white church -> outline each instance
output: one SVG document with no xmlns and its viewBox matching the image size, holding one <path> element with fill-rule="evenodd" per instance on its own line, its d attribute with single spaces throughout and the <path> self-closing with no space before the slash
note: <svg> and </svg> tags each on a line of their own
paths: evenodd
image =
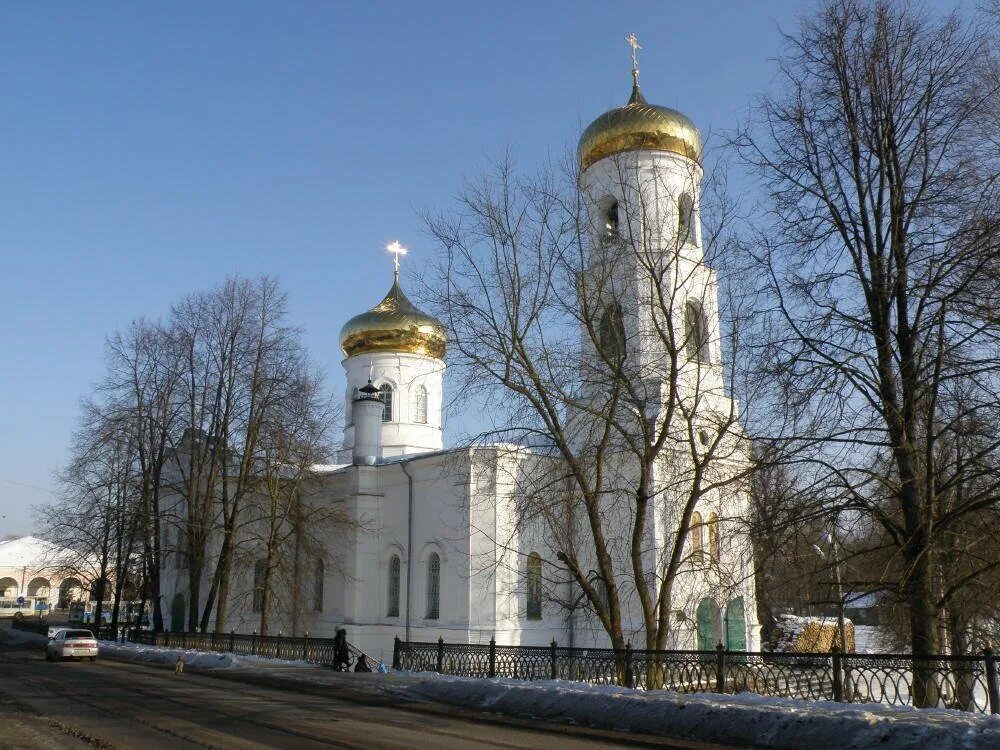
<svg viewBox="0 0 1000 750">
<path fill-rule="evenodd" d="M 546 470 L 547 459 L 512 445 L 445 448 L 442 429 L 447 341 L 445 326 L 409 301 L 400 283 L 397 257 L 395 277 L 382 302 L 344 324 L 339 341 L 345 357 L 347 418 L 338 464 L 316 468 L 309 502 L 335 508 L 353 522 L 330 532 L 299 627 L 315 636 L 332 636 L 336 628 L 346 628 L 350 642 L 375 657 L 390 659 L 394 639 L 433 641 L 527 645 L 606 646 L 610 641 L 586 604 L 568 610 L 564 602 L 581 600 L 567 576 L 555 569 L 558 554 L 544 530 L 516 523 L 510 508 L 517 502 L 518 476 Z M 642 215 L 642 232 L 652 241 L 684 247 L 675 262 L 686 266 L 685 282 L 698 288 L 699 333 L 697 378 L 720 410 L 735 408 L 724 392 L 714 271 L 703 265 L 698 191 L 702 140 L 694 123 L 676 111 L 647 103 L 639 91 L 636 70 L 632 96 L 625 105 L 600 115 L 584 132 L 579 144 L 580 185 L 593 209 L 592 223 L 603 231 L 622 231 L 626 222 Z M 750 547 L 732 539 L 739 525 L 725 520 L 744 517 L 748 500 L 742 484 L 708 497 L 692 516 L 688 558 L 696 563 L 682 567 L 674 587 L 669 648 L 712 648 L 718 641 L 737 651 L 760 649 Z M 183 571 L 163 570 L 163 592 L 176 629 L 182 628 L 186 591 Z M 254 603 L 246 596 L 233 599 L 231 625 L 246 633 L 255 626 Z M 641 648 L 643 621 L 633 597 L 624 594 L 623 628 Z M 634 305 L 618 311 L 625 329 L 648 325 L 652 315 L 637 292 Z M 666 527 L 651 533 L 649 554 L 656 559 L 658 539 L 669 535 L 676 516 L 668 506 L 659 516 Z M 628 181 L 653 173 L 660 188 L 652 192 Z M 656 345 L 633 354 L 656 365 Z M 241 572 L 247 587 L 254 585 L 250 566 Z M 274 633 L 287 620 L 278 611 Z M 621 274 L 638 274 L 625 263 Z M 643 200 L 642 211 L 628 202 Z"/>
</svg>

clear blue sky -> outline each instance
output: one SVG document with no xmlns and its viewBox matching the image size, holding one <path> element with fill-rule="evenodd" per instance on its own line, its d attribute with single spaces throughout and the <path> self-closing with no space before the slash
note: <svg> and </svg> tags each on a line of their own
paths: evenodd
<svg viewBox="0 0 1000 750">
<path fill-rule="evenodd" d="M 30 507 L 47 501 L 77 416 L 79 400 L 103 374 L 103 338 L 137 316 L 160 317 L 185 292 L 213 286 L 230 274 L 277 274 L 291 297 L 291 322 L 304 328 L 306 343 L 338 393 L 342 385 L 338 332 L 344 320 L 378 302 L 390 282 L 390 264 L 382 247 L 395 238 L 412 248 L 406 264 L 419 265 L 431 251 L 417 217 L 418 210 L 446 206 L 465 176 L 475 175 L 507 147 L 526 166 L 562 153 L 589 120 L 627 98 L 630 80 L 626 32 L 639 34 L 643 90 L 649 100 L 685 111 L 706 132 L 731 128 L 745 112 L 750 96 L 771 86 L 781 27 L 789 29 L 812 2 L 713 0 L 696 3 L 526 2 L 349 3 L 345 2 L 12 2 L 0 6 L 0 535 L 31 530 Z"/>
</svg>

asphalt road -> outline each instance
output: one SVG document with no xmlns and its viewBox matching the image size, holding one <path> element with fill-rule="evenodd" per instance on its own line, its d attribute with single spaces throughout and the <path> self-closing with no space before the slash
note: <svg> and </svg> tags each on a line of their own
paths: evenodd
<svg viewBox="0 0 1000 750">
<path fill-rule="evenodd" d="M 401 705 L 358 693 L 349 697 L 248 684 L 229 679 L 190 673 L 179 675 L 164 669 L 110 661 L 46 663 L 41 652 L 16 649 L 0 649 L 0 748 L 117 748 L 215 748 L 311 750 L 321 748 L 430 748 L 434 750 L 457 748 L 609 748 L 616 747 L 709 748 L 704 746 L 640 736 L 556 726 L 418 703 Z"/>
</svg>

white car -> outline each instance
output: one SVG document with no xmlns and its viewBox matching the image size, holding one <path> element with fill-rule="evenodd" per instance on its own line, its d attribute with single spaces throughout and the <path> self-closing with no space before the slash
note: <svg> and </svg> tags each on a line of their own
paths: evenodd
<svg viewBox="0 0 1000 750">
<path fill-rule="evenodd" d="M 93 634 L 88 630 L 61 629 L 49 637 L 46 649 L 46 659 L 50 661 L 71 658 L 89 658 L 92 662 L 97 658 L 99 650 L 98 644 Z"/>
</svg>

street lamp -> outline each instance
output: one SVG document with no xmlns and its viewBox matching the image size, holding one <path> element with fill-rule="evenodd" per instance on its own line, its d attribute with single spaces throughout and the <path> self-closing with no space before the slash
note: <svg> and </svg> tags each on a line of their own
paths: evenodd
<svg viewBox="0 0 1000 750">
<path fill-rule="evenodd" d="M 825 541 L 830 545 L 830 553 L 834 570 L 838 608 L 838 629 L 840 641 L 840 646 L 842 653 L 847 651 L 846 629 L 844 613 L 845 605 L 840 562 L 836 537 L 835 533 L 827 532 Z M 827 556 L 818 544 L 813 544 L 812 547 L 822 560 L 827 560 Z"/>
</svg>

